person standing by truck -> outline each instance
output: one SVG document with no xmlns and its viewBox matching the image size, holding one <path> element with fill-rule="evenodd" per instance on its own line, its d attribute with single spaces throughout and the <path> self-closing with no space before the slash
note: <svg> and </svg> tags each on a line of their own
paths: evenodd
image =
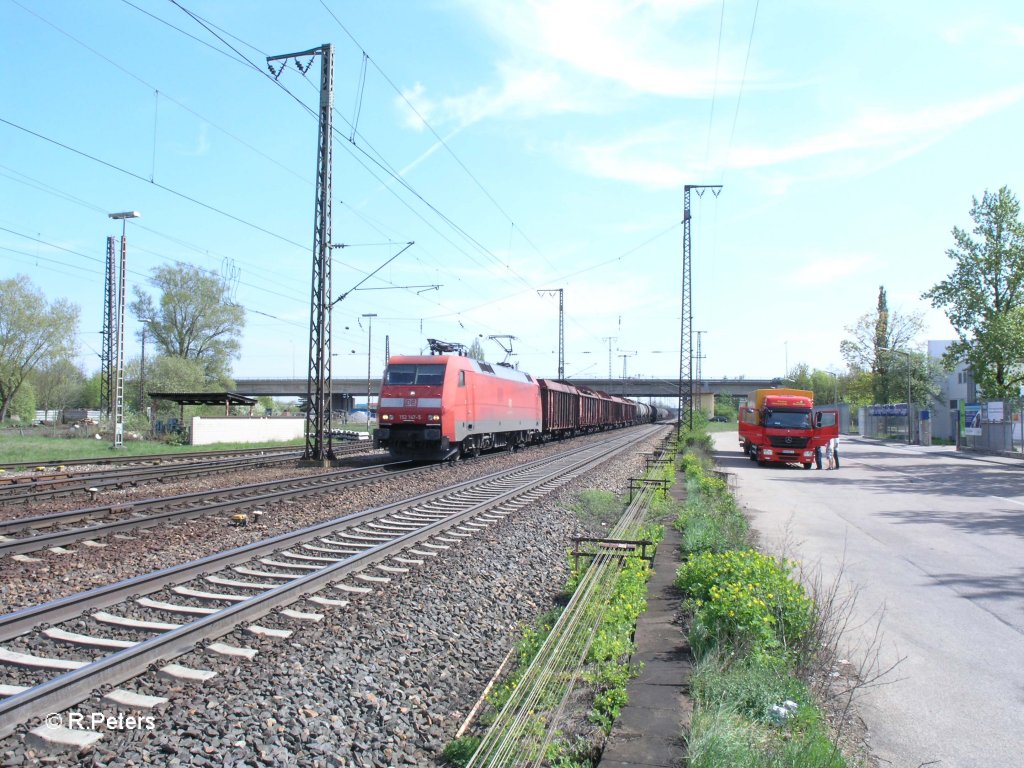
<svg viewBox="0 0 1024 768">
<path fill-rule="evenodd" d="M 833 444 L 833 437 L 826 442 L 825 449 L 825 460 L 827 465 L 826 469 L 831 471 L 834 467 Z"/>
<path fill-rule="evenodd" d="M 838 435 L 830 440 L 833 459 L 834 469 L 838 470 L 840 466 L 840 463 L 838 451 L 839 441 L 840 439 Z"/>
</svg>

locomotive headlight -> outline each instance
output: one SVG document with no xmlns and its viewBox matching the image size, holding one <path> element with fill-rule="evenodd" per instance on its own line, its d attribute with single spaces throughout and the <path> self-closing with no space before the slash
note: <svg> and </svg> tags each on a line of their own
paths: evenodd
<svg viewBox="0 0 1024 768">
<path fill-rule="evenodd" d="M 440 421 L 440 415 L 436 414 L 432 414 L 429 418 L 430 418 L 430 421 L 436 422 Z"/>
<path fill-rule="evenodd" d="M 392 417 L 390 414 L 382 414 L 380 418 L 381 418 L 381 421 L 390 421 Z"/>
</svg>

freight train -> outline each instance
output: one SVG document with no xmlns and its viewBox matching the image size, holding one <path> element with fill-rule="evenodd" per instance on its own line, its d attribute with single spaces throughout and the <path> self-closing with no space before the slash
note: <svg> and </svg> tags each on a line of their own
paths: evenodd
<svg viewBox="0 0 1024 768">
<path fill-rule="evenodd" d="M 561 381 L 534 378 L 529 374 L 504 365 L 488 363 L 459 354 L 442 354 L 390 357 L 381 384 L 377 415 L 378 428 L 374 433 L 374 446 L 387 449 L 395 458 L 440 461 L 478 455 L 483 451 L 498 448 L 513 450 L 544 441 L 659 420 L 668 416 L 665 410 Z M 453 351 L 459 347 L 431 340 L 431 348 Z"/>
</svg>

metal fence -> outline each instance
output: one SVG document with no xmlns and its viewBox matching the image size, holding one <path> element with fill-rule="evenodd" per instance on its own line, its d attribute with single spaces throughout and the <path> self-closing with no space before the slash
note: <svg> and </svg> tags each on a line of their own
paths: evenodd
<svg viewBox="0 0 1024 768">
<path fill-rule="evenodd" d="M 901 440 L 905 442 L 916 442 L 920 440 L 920 431 L 921 408 L 913 405 L 910 410 L 910 418 L 908 423 L 906 402 L 900 404 L 874 405 L 860 408 L 858 413 L 860 434 L 866 437 L 881 439 L 890 439 Z M 908 427 L 911 433 L 908 441 Z"/>
</svg>

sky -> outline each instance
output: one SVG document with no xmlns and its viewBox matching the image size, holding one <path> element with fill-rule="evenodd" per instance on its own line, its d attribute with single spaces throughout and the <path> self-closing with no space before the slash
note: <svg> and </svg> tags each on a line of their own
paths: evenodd
<svg viewBox="0 0 1024 768">
<path fill-rule="evenodd" d="M 719 195 L 691 193 L 693 329 L 700 333 L 703 377 L 779 377 L 798 364 L 838 372 L 846 368 L 838 349 L 850 326 L 876 306 L 879 285 L 886 288 L 891 310 L 924 315 L 921 342 L 954 337 L 947 320 L 920 295 L 949 274 L 953 226 L 970 229 L 972 199 L 1006 185 L 1019 196 L 1024 159 L 1018 144 L 1024 117 L 1024 5 L 1017 2 L 771 0 L 445 0 L 354 2 L 347 0 L 0 0 L 0 34 L 8 62 L 0 76 L 0 280 L 25 274 L 49 302 L 66 298 L 80 307 L 76 360 L 89 374 L 100 369 L 106 237 L 122 233 L 111 212 L 139 211 L 126 225 L 128 299 L 146 290 L 155 267 L 180 264 L 224 277 L 247 317 L 235 378 L 307 376 L 321 58 L 292 61 L 275 80 L 265 58 L 332 45 L 334 50 L 332 272 L 333 314 L 334 377 L 379 376 L 386 355 L 426 351 L 428 338 L 483 346 L 488 360 L 501 361 L 505 352 L 489 335 L 512 336 L 513 363 L 539 377 L 558 374 L 558 297 L 540 290 L 563 289 L 566 377 L 633 376 L 675 379 L 679 374 L 684 185 L 723 185 Z M 126 358 L 139 356 L 138 321 L 127 317 Z"/>
</svg>

